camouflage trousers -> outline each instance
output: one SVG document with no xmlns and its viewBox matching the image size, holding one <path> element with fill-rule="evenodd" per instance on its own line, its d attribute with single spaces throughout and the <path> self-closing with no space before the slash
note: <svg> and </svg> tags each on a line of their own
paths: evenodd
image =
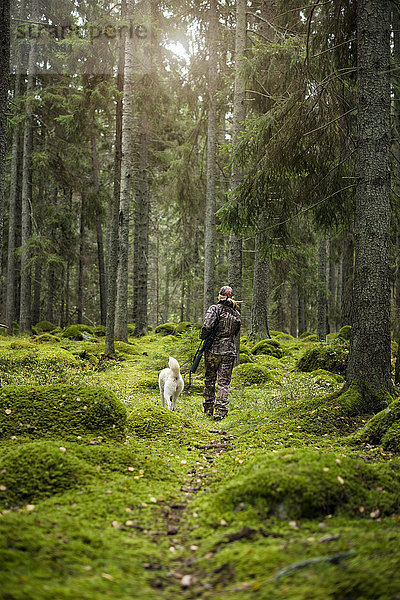
<svg viewBox="0 0 400 600">
<path fill-rule="evenodd" d="M 204 412 L 211 416 L 223 417 L 227 414 L 229 401 L 228 396 L 229 389 L 235 358 L 234 356 L 219 355 L 207 352 L 205 356 L 205 369 L 204 392 Z M 218 387 L 217 397 L 215 400 L 215 386 L 216 382 Z"/>
</svg>

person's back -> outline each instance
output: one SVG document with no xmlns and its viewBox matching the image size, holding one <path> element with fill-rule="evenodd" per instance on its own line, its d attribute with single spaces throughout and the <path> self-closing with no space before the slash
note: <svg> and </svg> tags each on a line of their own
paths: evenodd
<svg viewBox="0 0 400 600">
<path fill-rule="evenodd" d="M 211 346 L 205 355 L 205 377 L 204 400 L 204 412 L 218 420 L 226 416 L 228 409 L 228 392 L 233 368 L 237 353 L 235 341 L 241 327 L 240 313 L 234 300 L 232 290 L 229 286 L 223 286 L 219 292 L 218 304 L 211 305 L 207 311 L 200 334 L 201 339 L 205 339 L 215 328 L 213 341 Z M 215 382 L 218 383 L 217 399 L 215 400 Z"/>
</svg>

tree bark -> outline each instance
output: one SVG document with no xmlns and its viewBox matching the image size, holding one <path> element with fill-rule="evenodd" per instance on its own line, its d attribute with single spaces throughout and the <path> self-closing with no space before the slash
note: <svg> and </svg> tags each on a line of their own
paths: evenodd
<svg viewBox="0 0 400 600">
<path fill-rule="evenodd" d="M 0 6 L 0 248 L 2 248 L 3 236 L 4 206 L 5 177 L 7 142 L 7 117 L 9 80 L 10 44 L 10 0 L 3 0 Z M 0 256 L 0 277 L 2 273 L 2 262 Z M 18 78 L 18 72 L 15 77 Z"/>
<path fill-rule="evenodd" d="M 7 265 L 6 304 L 6 321 L 8 333 L 12 334 L 12 325 L 16 315 L 15 314 L 16 309 L 15 304 L 16 295 L 15 291 L 16 241 L 17 213 L 17 203 L 19 187 L 18 184 L 18 178 L 20 151 L 21 127 L 15 123 L 12 135 L 11 161 L 10 184 L 9 203 Z M 20 97 L 21 77 L 17 71 L 15 77 L 14 102 Z"/>
<path fill-rule="evenodd" d="M 253 289 L 253 299 L 251 311 L 251 323 L 250 327 L 249 338 L 260 340 L 270 338 L 268 322 L 269 275 L 269 260 L 264 256 L 265 248 L 265 236 L 261 233 L 257 233 L 255 240 L 255 257 L 254 266 Z"/>
<path fill-rule="evenodd" d="M 238 141 L 246 115 L 245 98 L 245 78 L 242 71 L 242 67 L 246 48 L 246 42 L 247 20 L 246 14 L 247 0 L 237 0 L 236 5 L 235 60 L 235 77 L 233 109 L 232 143 L 234 148 Z M 241 236 L 231 232 L 229 238 L 228 273 L 228 278 L 229 284 L 233 289 L 234 294 L 239 300 L 242 293 L 242 246 L 243 244 Z M 233 192 L 241 182 L 243 178 L 242 170 L 235 166 L 232 171 L 231 176 L 231 188 Z"/>
<path fill-rule="evenodd" d="M 353 323 L 346 379 L 348 385 L 358 380 L 376 390 L 391 391 L 390 280 L 390 177 L 389 162 L 390 140 L 390 4 L 389 0 L 359 0 L 357 20 L 358 31 L 358 130 L 356 212 L 355 235 L 355 267 L 353 303 L 354 309 Z"/>
<path fill-rule="evenodd" d="M 27 96 L 24 129 L 23 156 L 22 191 L 21 238 L 21 276 L 20 299 L 20 322 L 19 333 L 31 333 L 31 287 L 30 254 L 28 244 L 31 233 L 32 189 L 32 163 L 33 141 L 33 108 L 32 103 L 35 84 L 36 54 L 36 41 L 32 38 L 30 41 L 30 46 L 28 62 L 28 79 L 26 91 Z M 31 18 L 34 22 L 38 13 L 37 0 L 33 0 Z"/>
<path fill-rule="evenodd" d="M 217 1 L 210 0 L 209 7 L 209 22 L 208 39 L 209 55 L 208 78 L 208 112 L 207 145 L 206 188 L 206 200 L 204 230 L 204 275 L 203 308 L 205 313 L 210 305 L 214 303 L 215 271 L 215 255 L 216 221 L 215 215 L 216 209 L 216 156 L 217 134 L 217 101 L 216 97 L 217 87 Z"/>
<path fill-rule="evenodd" d="M 79 234 L 80 243 L 79 248 L 78 278 L 77 285 L 77 323 L 80 324 L 83 322 L 83 280 L 84 262 L 85 240 L 85 223 L 84 219 L 85 211 L 85 199 L 83 195 L 81 197 L 80 229 Z"/>
<path fill-rule="evenodd" d="M 118 236 L 119 228 L 119 210 L 121 179 L 122 145 L 122 124 L 123 104 L 122 99 L 118 98 L 116 105 L 116 125 L 115 140 L 114 163 L 114 178 L 113 193 L 111 211 L 111 225 L 109 235 L 110 241 L 108 251 L 107 282 L 107 304 L 106 321 L 105 354 L 115 354 L 114 337 L 115 317 L 116 307 L 119 242 Z M 125 43 L 125 30 L 122 29 L 118 54 L 117 92 L 122 92 L 124 88 Z M 126 0 L 122 0 L 121 5 L 121 18 L 125 20 L 126 14 Z"/>
<path fill-rule="evenodd" d="M 318 341 L 324 342 L 326 341 L 327 329 L 327 288 L 326 284 L 327 280 L 326 276 L 327 274 L 326 270 L 327 262 L 326 239 L 320 236 L 318 243 L 318 309 L 317 332 Z"/>
<path fill-rule="evenodd" d="M 135 211 L 134 262 L 135 274 L 134 280 L 135 284 L 134 294 L 135 316 L 135 328 L 134 333 L 135 337 L 140 337 L 146 334 L 148 325 L 147 316 L 148 288 L 148 257 L 149 235 L 149 214 L 150 204 L 149 199 L 148 164 L 149 138 L 147 120 L 143 112 L 140 124 L 138 138 L 139 138 L 137 174 L 135 190 L 135 198 L 136 202 Z"/>
<path fill-rule="evenodd" d="M 343 243 L 342 275 L 341 296 L 341 326 L 352 325 L 353 317 L 353 295 L 354 273 L 354 239 L 352 234 L 346 236 Z"/>
<path fill-rule="evenodd" d="M 292 278 L 291 284 L 290 301 L 290 333 L 293 337 L 297 337 L 298 308 L 298 296 L 297 285 L 293 276 Z"/>
<path fill-rule="evenodd" d="M 96 198 L 95 197 L 96 204 L 100 204 L 96 212 L 96 229 L 97 243 L 98 263 L 99 281 L 100 303 L 100 315 L 101 325 L 106 325 L 106 313 L 107 309 L 106 304 L 106 273 L 104 255 L 104 248 L 102 226 L 101 210 L 99 194 L 99 174 L 98 159 L 96 139 L 93 134 L 91 138 L 92 164 L 93 187 Z"/>
<path fill-rule="evenodd" d="M 122 130 L 121 147 L 122 151 L 119 217 L 119 258 L 117 282 L 117 296 L 115 316 L 115 337 L 123 341 L 127 341 L 128 335 L 127 325 L 128 321 L 128 277 L 129 255 L 129 233 L 131 186 L 131 159 L 132 137 L 132 117 L 133 69 L 133 60 L 134 44 L 133 35 L 127 35 L 125 43 L 124 90 L 124 95 L 122 119 Z M 127 18 L 132 17 L 134 8 L 134 0 L 127 0 Z"/>
</svg>

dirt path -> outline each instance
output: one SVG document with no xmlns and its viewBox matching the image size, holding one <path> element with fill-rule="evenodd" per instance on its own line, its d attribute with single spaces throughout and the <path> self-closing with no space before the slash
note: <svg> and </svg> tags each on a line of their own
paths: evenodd
<svg viewBox="0 0 400 600">
<path fill-rule="evenodd" d="M 209 590 L 209 584 L 200 582 L 195 574 L 196 554 L 198 546 L 188 541 L 189 535 L 192 539 L 196 525 L 190 527 L 185 518 L 186 514 L 197 494 L 202 491 L 206 491 L 209 484 L 216 481 L 217 471 L 213 463 L 217 457 L 233 448 L 232 444 L 237 435 L 228 434 L 226 430 L 212 429 L 208 431 L 216 437 L 205 444 L 194 444 L 192 449 L 199 452 L 195 465 L 190 468 L 185 477 L 181 487 L 181 496 L 171 503 L 162 508 L 162 526 L 160 531 L 155 532 L 155 543 L 159 542 L 159 535 L 167 536 L 169 541 L 170 570 L 162 572 L 155 568 L 158 571 L 152 582 L 152 587 L 166 593 L 166 597 L 170 598 L 172 590 L 176 593 L 188 592 L 185 597 L 199 598 L 203 591 Z M 179 558 L 174 557 L 179 554 Z"/>
</svg>

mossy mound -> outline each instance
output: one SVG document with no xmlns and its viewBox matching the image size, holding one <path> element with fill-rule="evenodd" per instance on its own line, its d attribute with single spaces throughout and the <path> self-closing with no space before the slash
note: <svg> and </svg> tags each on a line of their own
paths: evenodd
<svg viewBox="0 0 400 600">
<path fill-rule="evenodd" d="M 271 335 L 273 335 L 273 337 L 278 339 L 281 342 L 292 342 L 296 341 L 296 338 L 291 335 L 291 334 L 283 332 L 278 332 L 272 333 L 271 331 Z"/>
<path fill-rule="evenodd" d="M 301 341 L 304 343 L 317 342 L 318 340 L 318 338 L 316 334 L 311 334 L 305 337 L 302 337 Z"/>
<path fill-rule="evenodd" d="M 139 351 L 137 345 L 133 343 L 127 343 L 120 341 L 115 341 L 115 350 L 120 354 L 127 356 L 127 357 L 137 355 L 139 354 Z"/>
<path fill-rule="evenodd" d="M 396 399 L 385 408 L 376 414 L 370 419 L 362 430 L 358 432 L 352 437 L 352 441 L 357 442 L 368 443 L 381 446 L 386 450 L 400 452 L 400 400 Z"/>
<path fill-rule="evenodd" d="M 232 385 L 245 385 L 243 386 L 260 385 L 273 380 L 273 376 L 267 368 L 251 363 L 245 363 L 240 365 L 239 365 L 233 369 L 232 380 Z"/>
<path fill-rule="evenodd" d="M 175 323 L 166 323 L 160 325 L 155 328 L 155 332 L 164 336 L 168 335 L 172 335 L 175 333 L 176 325 Z"/>
<path fill-rule="evenodd" d="M 347 341 L 350 341 L 351 333 L 351 329 L 352 329 L 350 325 L 345 325 L 347 326 L 343 326 L 339 331 L 337 335 L 337 338 Z"/>
<path fill-rule="evenodd" d="M 78 435 L 93 433 L 119 438 L 123 436 L 126 420 L 126 411 L 124 406 L 112 391 L 104 388 L 79 386 L 59 385 L 47 386 L 5 386 L 0 389 L 0 438 L 8 438 L 12 436 L 31 437 L 53 437 L 58 436 L 76 439 Z"/>
<path fill-rule="evenodd" d="M 197 330 L 202 327 L 199 323 L 187 322 L 180 322 L 175 328 L 174 335 L 176 336 L 180 336 L 184 333 L 193 329 Z"/>
<path fill-rule="evenodd" d="M 175 431 L 183 427 L 192 427 L 189 423 L 183 421 L 181 417 L 173 411 L 161 407 L 161 405 L 148 405 L 141 407 L 133 412 L 128 416 L 127 427 L 128 433 L 132 433 L 140 437 L 153 437 L 159 435 L 169 435 Z"/>
<path fill-rule="evenodd" d="M 336 374 L 326 370 L 322 369 L 318 369 L 310 373 L 312 377 L 313 377 L 314 381 L 318 383 L 322 382 L 333 383 L 344 383 L 344 378 L 342 375 Z"/>
<path fill-rule="evenodd" d="M 32 341 L 24 339 L 20 339 L 22 340 L 16 340 L 12 342 L 8 347 L 14 350 L 23 350 L 34 349 L 35 347 L 34 343 L 32 343 Z"/>
<path fill-rule="evenodd" d="M 58 343 L 62 340 L 58 337 L 49 333 L 44 333 L 39 335 L 35 336 L 34 341 L 37 343 Z"/>
<path fill-rule="evenodd" d="M 61 333 L 61 337 L 76 340 L 81 340 L 86 338 L 85 334 L 93 335 L 93 328 L 89 326 L 81 324 L 74 324 L 66 327 Z"/>
<path fill-rule="evenodd" d="M 346 374 L 345 373 L 348 354 L 348 349 L 342 346 L 330 345 L 323 345 L 310 349 L 296 362 L 296 369 L 303 372 L 310 372 L 321 369 L 342 375 Z"/>
<path fill-rule="evenodd" d="M 71 371 L 76 372 L 79 368 L 79 364 L 75 357 L 68 351 L 62 348 L 47 344 L 32 344 L 31 346 L 20 349 L 12 349 L 8 348 L 0 349 L 0 380 L 2 384 L 23 383 L 30 381 L 43 384 L 48 382 L 54 378 L 62 380 L 69 376 Z"/>
<path fill-rule="evenodd" d="M 229 479 L 209 501 L 219 509 L 221 515 L 227 510 L 234 510 L 238 505 L 252 507 L 264 516 L 272 515 L 282 519 L 314 518 L 341 512 L 359 515 L 359 507 L 363 506 L 366 514 L 373 510 L 379 510 L 381 514 L 391 514 L 398 509 L 398 499 L 400 491 L 400 465 L 392 463 L 371 465 L 358 460 L 310 450 L 295 450 L 279 454 L 260 455 L 240 470 L 239 474 Z"/>
<path fill-rule="evenodd" d="M 309 337 L 315 335 L 314 333 L 309 331 L 306 331 L 302 333 L 299 337 L 299 339 L 303 340 L 304 339 Z"/>
<path fill-rule="evenodd" d="M 254 363 L 254 360 L 250 354 L 244 352 L 240 352 L 240 356 L 239 363 L 241 364 Z"/>
<path fill-rule="evenodd" d="M 97 337 L 105 337 L 106 333 L 106 327 L 103 325 L 99 325 L 93 328 L 93 334 Z"/>
<path fill-rule="evenodd" d="M 45 441 L 27 443 L 8 449 L 5 454 L 0 460 L 0 479 L 1 483 L 0 504 L 5 507 L 19 506 L 61 493 L 72 487 L 84 483 L 90 469 L 85 462 L 77 458 L 57 443 Z"/>
<path fill-rule="evenodd" d="M 32 328 L 33 333 L 37 334 L 44 333 L 49 333 L 57 329 L 57 325 L 54 324 L 48 321 L 44 320 L 45 321 L 41 321 L 34 326 Z"/>
<path fill-rule="evenodd" d="M 272 356 L 276 358 L 283 358 L 283 352 L 282 348 L 280 344 L 277 340 L 271 339 L 265 339 L 255 344 L 255 345 L 252 349 L 252 355 L 259 355 L 264 354 Z"/>
</svg>

